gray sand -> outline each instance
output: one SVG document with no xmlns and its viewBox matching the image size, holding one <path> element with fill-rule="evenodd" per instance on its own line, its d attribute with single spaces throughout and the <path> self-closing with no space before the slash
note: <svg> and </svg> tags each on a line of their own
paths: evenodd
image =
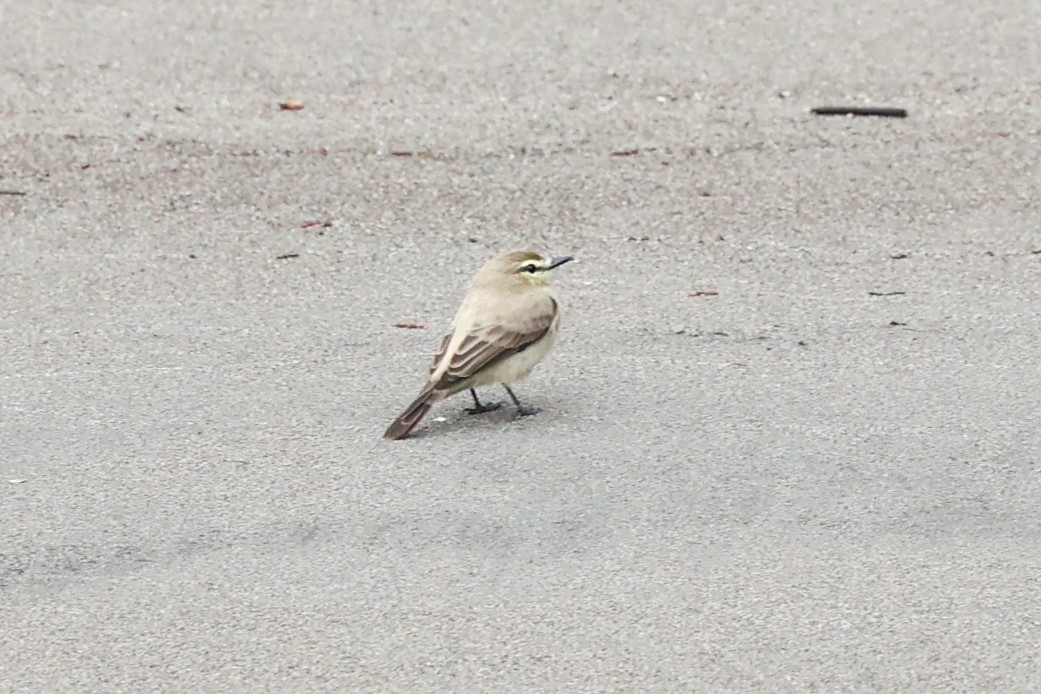
<svg viewBox="0 0 1041 694">
<path fill-rule="evenodd" d="M 425 3 L 168 3 L 0 2 L 0 191 L 0 234 L 0 692 L 472 692 L 903 691 L 1041 691 L 1041 253 L 1041 10 L 1033 3 L 683 3 Z M 413 397 L 470 275 L 487 257 L 514 246 L 579 257 L 557 277 L 566 313 L 558 352 L 516 391 L 542 415 L 466 417 L 462 396 L 441 404 L 412 440 L 383 442 L 382 430 Z M 908 120 L 812 117 L 813 105 L 902 105 Z"/>
</svg>

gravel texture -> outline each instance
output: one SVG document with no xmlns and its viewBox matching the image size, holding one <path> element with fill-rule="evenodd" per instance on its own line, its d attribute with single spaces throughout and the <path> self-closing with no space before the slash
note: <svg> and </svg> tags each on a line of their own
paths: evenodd
<svg viewBox="0 0 1041 694">
<path fill-rule="evenodd" d="M 1041 692 L 1041 41 L 1037 3 L 762 3 L 322 2 L 0 2 L 0 407 L 0 692 L 695 692 L 700 691 Z M 439 406 L 412 440 L 383 442 L 381 432 L 415 394 L 470 275 L 489 256 L 515 246 L 579 258 L 557 274 L 565 312 L 559 351 L 516 391 L 544 413 L 516 420 L 509 410 L 468 418 L 459 396 Z M 815 117 L 809 110 L 822 104 L 906 107 L 908 119 Z"/>
</svg>

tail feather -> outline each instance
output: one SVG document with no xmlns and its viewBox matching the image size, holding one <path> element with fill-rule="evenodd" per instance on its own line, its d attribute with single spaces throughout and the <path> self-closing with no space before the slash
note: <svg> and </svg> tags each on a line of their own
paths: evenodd
<svg viewBox="0 0 1041 694">
<path fill-rule="evenodd" d="M 416 427 L 431 408 L 438 402 L 444 398 L 444 393 L 432 390 L 424 390 L 387 429 L 384 435 L 384 439 L 395 440 L 400 439 L 406 436 Z"/>
</svg>

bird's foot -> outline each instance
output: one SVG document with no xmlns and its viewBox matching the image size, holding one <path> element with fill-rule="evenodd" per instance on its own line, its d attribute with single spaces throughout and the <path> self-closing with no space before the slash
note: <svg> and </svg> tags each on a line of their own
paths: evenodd
<svg viewBox="0 0 1041 694">
<path fill-rule="evenodd" d="M 541 412 L 541 408 L 533 406 L 529 406 L 517 405 L 516 411 L 518 416 L 532 416 L 537 414 Z"/>
<path fill-rule="evenodd" d="M 464 408 L 465 412 L 470 415 L 474 415 L 486 413 L 498 410 L 505 404 L 502 402 L 493 402 L 495 403 L 479 404 L 470 408 Z"/>
</svg>

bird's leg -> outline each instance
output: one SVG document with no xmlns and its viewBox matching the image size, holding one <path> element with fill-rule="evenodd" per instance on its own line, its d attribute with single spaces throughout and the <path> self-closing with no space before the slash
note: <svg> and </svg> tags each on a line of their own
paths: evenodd
<svg viewBox="0 0 1041 694">
<path fill-rule="evenodd" d="M 478 398 L 475 389 L 471 388 L 470 392 L 474 400 L 475 406 L 472 408 L 466 408 L 464 411 L 471 415 L 480 414 L 497 410 L 504 404 L 500 402 L 498 402 L 487 404 L 482 404 Z"/>
<path fill-rule="evenodd" d="M 537 414 L 541 411 L 540 408 L 533 406 L 523 406 L 508 385 L 504 384 L 503 385 L 516 407 L 517 414 L 520 416 L 528 416 Z"/>
</svg>

